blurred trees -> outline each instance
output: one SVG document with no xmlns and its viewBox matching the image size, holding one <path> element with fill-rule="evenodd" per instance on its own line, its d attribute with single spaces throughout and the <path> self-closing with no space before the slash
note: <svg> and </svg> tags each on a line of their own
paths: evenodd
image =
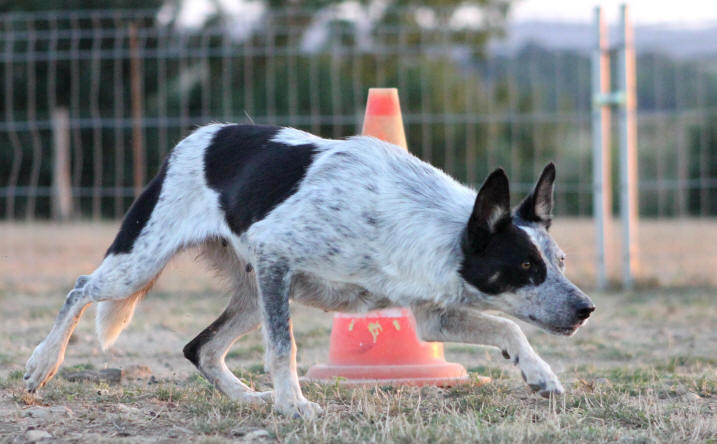
<svg viewBox="0 0 717 444">
<path fill-rule="evenodd" d="M 25 14 L 6 16 L 1 28 L 4 57 L 0 65 L 0 84 L 5 91 L 3 108 L 4 131 L 0 132 L 0 183 L 9 185 L 12 192 L 28 193 L 31 206 L 41 217 L 49 214 L 49 193 L 38 189 L 48 190 L 51 184 L 51 112 L 56 107 L 69 107 L 71 121 L 72 173 L 77 205 L 84 214 L 119 216 L 132 200 L 130 196 L 115 197 L 103 189 L 114 188 L 113 194 L 123 194 L 131 184 L 131 103 L 128 29 L 131 24 L 137 27 L 141 62 L 144 143 L 149 174 L 154 174 L 167 150 L 194 126 L 217 118 L 299 126 L 327 136 L 345 136 L 355 133 L 368 86 L 397 85 L 402 49 L 411 46 L 411 72 L 428 80 L 420 83 L 414 74 L 404 79 L 414 101 L 422 95 L 451 96 L 443 105 L 450 110 L 452 101 L 464 99 L 452 80 L 462 77 L 443 48 L 459 43 L 480 49 L 486 40 L 501 30 L 509 4 L 504 0 L 485 0 L 467 8 L 477 17 L 476 23 L 449 24 L 463 4 L 456 1 L 429 1 L 408 9 L 404 2 L 349 2 L 324 1 L 264 2 L 270 9 L 254 24 L 239 19 L 229 3 L 218 1 L 207 2 L 216 9 L 199 28 L 181 25 L 181 10 L 198 3 L 186 1 L 64 1 L 62 11 L 42 12 L 58 7 L 53 1 L 31 0 L 20 5 L 12 2 L 0 3 L 0 11 Z M 19 197 L 16 214 L 21 214 L 29 199 Z M 438 90 L 430 85 L 440 78 L 447 86 Z M 237 23 L 252 31 L 236 33 Z M 324 38 L 306 40 L 309 32 Z M 0 205 L 0 211 L 6 210 L 8 196 Z M 41 11 L 36 16 L 26 14 L 31 11 Z"/>
<path fill-rule="evenodd" d="M 51 149 L 50 110 L 56 106 L 69 107 L 72 121 L 73 181 L 79 191 L 76 202 L 84 215 L 119 217 L 131 202 L 131 167 L 130 70 L 127 30 L 131 22 L 137 26 L 142 72 L 143 132 L 148 174 L 154 174 L 167 151 L 196 125 L 216 120 L 264 123 L 299 127 L 327 137 L 345 137 L 359 132 L 367 88 L 374 86 L 399 86 L 410 151 L 461 179 L 476 184 L 498 164 L 508 169 L 515 194 L 526 192 L 547 159 L 559 161 L 558 209 L 563 214 L 589 215 L 591 210 L 590 67 L 587 55 L 572 51 L 547 50 L 531 44 L 512 54 L 487 54 L 486 43 L 502 31 L 510 4 L 502 0 L 488 0 L 470 3 L 437 0 L 417 3 L 400 0 L 384 3 L 311 0 L 289 2 L 267 1 L 273 12 L 260 14 L 253 24 L 219 0 L 209 2 L 216 9 L 199 28 L 181 25 L 181 2 L 142 1 L 76 2 L 101 8 L 124 7 L 163 10 L 161 14 L 128 11 L 97 15 L 43 15 L 36 19 L 1 22 L 0 90 L 4 92 L 0 138 L 0 187 L 9 182 L 14 167 L 19 165 L 18 186 L 30 186 L 36 169 L 39 187 L 51 186 Z M 717 73 L 696 60 L 679 60 L 645 53 L 638 58 L 638 101 L 640 108 L 640 167 L 642 214 L 717 214 L 717 200 L 709 196 L 717 162 L 717 138 L 711 124 L 715 117 L 702 111 L 717 105 Z M 49 215 L 49 196 L 38 197 L 36 214 Z M 35 0 L 23 4 L 23 10 L 51 7 L 51 2 Z M 0 11 L 14 11 L 14 2 L 0 2 Z M 16 214 L 22 215 L 28 199 L 20 197 Z M 0 196 L 0 218 L 5 216 L 6 196 Z M 17 146 L 23 157 L 17 162 Z"/>
<path fill-rule="evenodd" d="M 56 0 L 0 0 L 0 13 L 20 12 L 22 13 L 38 11 L 67 10 L 109 9 L 123 8 L 126 9 L 157 9 L 165 2 L 162 0 L 63 0 L 59 2 Z"/>
</svg>

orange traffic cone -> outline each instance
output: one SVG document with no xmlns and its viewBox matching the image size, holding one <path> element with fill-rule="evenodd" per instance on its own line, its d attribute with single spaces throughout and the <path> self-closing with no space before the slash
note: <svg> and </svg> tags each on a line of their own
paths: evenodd
<svg viewBox="0 0 717 444">
<path fill-rule="evenodd" d="M 335 314 L 333 322 L 329 353 L 329 363 L 316 365 L 310 368 L 305 378 L 309 380 L 334 380 L 340 376 L 342 383 L 353 384 L 379 383 L 384 384 L 437 385 L 448 386 L 469 381 L 464 367 L 459 364 L 446 362 L 442 343 L 427 343 L 419 340 L 416 333 L 415 320 L 408 308 L 382 310 L 363 314 Z M 368 97 L 362 135 L 373 136 L 407 149 L 397 88 L 370 88 Z"/>
</svg>

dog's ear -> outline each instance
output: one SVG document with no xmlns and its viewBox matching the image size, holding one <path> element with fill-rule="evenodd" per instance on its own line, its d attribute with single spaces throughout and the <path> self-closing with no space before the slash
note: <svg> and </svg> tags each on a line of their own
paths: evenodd
<svg viewBox="0 0 717 444">
<path fill-rule="evenodd" d="M 544 225 L 547 230 L 549 228 L 552 220 L 553 200 L 553 192 L 556 173 L 555 165 L 551 162 L 546 165 L 531 194 L 527 196 L 517 208 L 516 213 L 519 217 L 527 221 L 532 222 L 540 223 Z"/>
<path fill-rule="evenodd" d="M 495 233 L 502 228 L 505 224 L 510 223 L 510 199 L 508 178 L 502 168 L 498 168 L 490 174 L 481 187 L 478 193 L 470 219 L 469 219 L 467 228 L 469 236 L 474 237 L 482 237 L 482 235 Z"/>
</svg>

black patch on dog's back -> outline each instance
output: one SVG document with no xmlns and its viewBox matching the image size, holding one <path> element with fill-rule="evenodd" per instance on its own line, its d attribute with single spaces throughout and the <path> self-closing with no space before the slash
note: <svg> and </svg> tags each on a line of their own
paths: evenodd
<svg viewBox="0 0 717 444">
<path fill-rule="evenodd" d="M 165 161 L 160 169 L 159 173 L 154 177 L 134 202 L 125 216 L 123 220 L 119 231 L 113 242 L 107 251 L 105 256 L 111 254 L 130 253 L 137 238 L 148 221 L 159 198 L 166 175 L 167 169 L 167 161 Z"/>
<path fill-rule="evenodd" d="M 220 194 L 220 203 L 229 226 L 235 234 L 240 234 L 255 222 L 261 220 L 272 210 L 296 191 L 298 185 L 311 163 L 317 147 L 313 144 L 293 145 L 270 141 L 282 128 L 266 126 L 231 125 L 218 130 L 205 154 L 205 175 L 208 185 Z"/>
</svg>

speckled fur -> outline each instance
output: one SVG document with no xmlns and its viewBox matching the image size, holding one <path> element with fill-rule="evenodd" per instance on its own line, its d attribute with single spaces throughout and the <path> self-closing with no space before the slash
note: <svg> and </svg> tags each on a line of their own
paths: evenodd
<svg viewBox="0 0 717 444">
<path fill-rule="evenodd" d="M 296 371 L 296 351 L 289 312 L 289 299 L 328 310 L 357 312 L 392 306 L 412 307 L 423 339 L 489 344 L 498 347 L 521 368 L 528 384 L 545 395 L 564 390 L 547 364 L 535 353 L 514 321 L 479 312 L 493 307 L 560 333 L 573 333 L 577 324 L 569 319 L 574 303 L 590 301 L 565 278 L 560 260 L 562 254 L 546 230 L 549 224 L 515 218 L 514 223 L 528 234 L 549 268 L 544 282 L 499 295 L 485 295 L 461 277 L 462 240 L 476 200 L 476 192 L 397 147 L 369 137 L 354 137 L 344 140 L 326 140 L 295 129 L 281 129 L 272 140 L 291 149 L 292 145 L 313 144 L 317 152 L 295 192 L 242 233 L 230 230 L 215 191 L 207 186 L 203 171 L 204 153 L 222 123 L 201 128 L 178 144 L 169 157 L 165 180 L 156 206 L 129 253 L 109 254 L 95 272 L 78 280 L 77 288 L 71 291 L 48 337 L 37 347 L 27 365 L 25 380 L 28 390 L 35 391 L 52 377 L 61 363 L 69 337 L 84 309 L 92 302 L 98 302 L 97 330 L 103 347 L 109 346 L 129 321 L 136 302 L 174 254 L 188 246 L 199 246 L 233 284 L 233 297 L 221 317 L 185 347 L 185 354 L 218 389 L 234 399 L 262 403 L 270 394 L 256 394 L 238 380 L 224 365 L 225 353 L 238 337 L 262 324 L 266 342 L 266 365 L 273 375 L 275 407 L 284 414 L 314 418 L 322 409 L 302 396 Z M 534 203 L 542 218 L 549 214 L 552 200 Z M 488 223 L 495 223 L 501 215 L 493 212 Z M 491 279 L 501 279 L 498 272 Z"/>
</svg>

